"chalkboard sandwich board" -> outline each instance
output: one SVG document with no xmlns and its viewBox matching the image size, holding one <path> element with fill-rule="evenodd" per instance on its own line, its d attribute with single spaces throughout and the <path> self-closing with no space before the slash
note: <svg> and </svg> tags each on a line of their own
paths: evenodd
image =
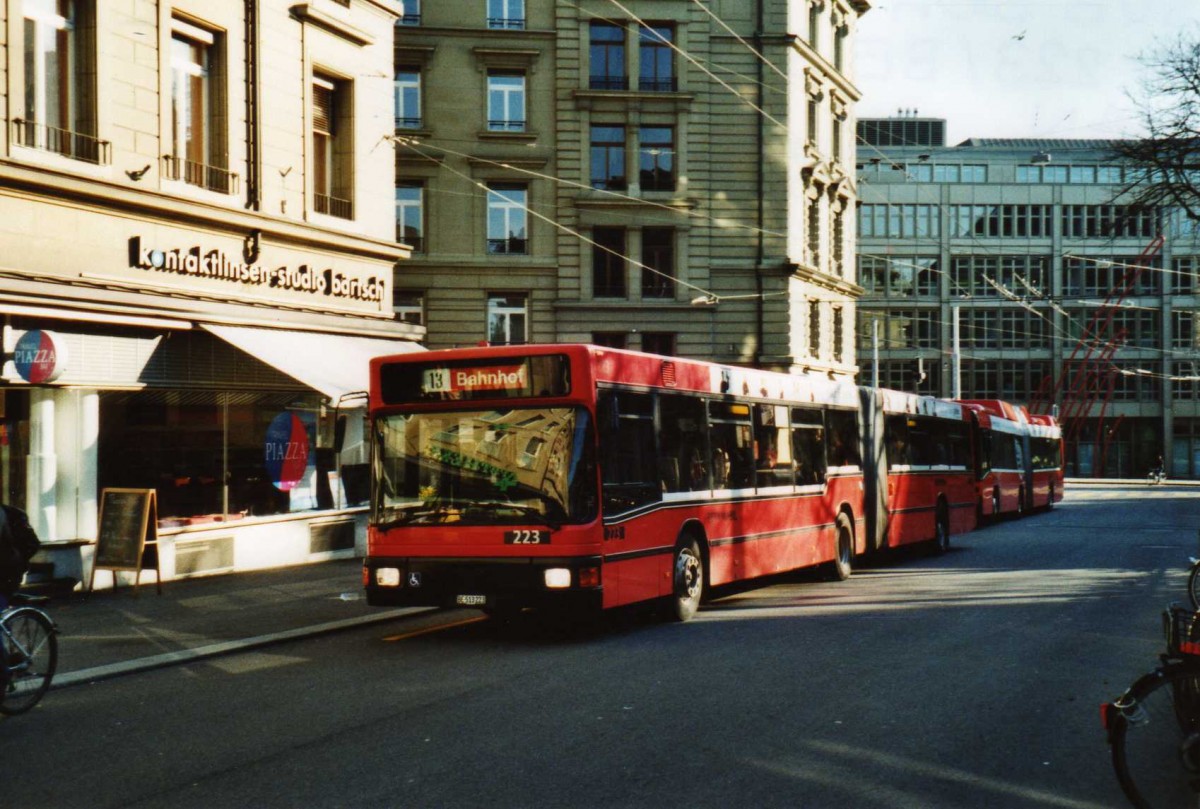
<svg viewBox="0 0 1200 809">
<path fill-rule="evenodd" d="M 94 589 L 95 572 L 99 568 L 113 570 L 114 590 L 117 585 L 116 570 L 137 570 L 134 585 L 135 596 L 142 570 L 154 569 L 156 576 L 157 591 L 161 595 L 161 577 L 157 549 L 157 522 L 156 489 L 104 488 L 101 494 L 97 543 L 88 590 Z"/>
</svg>

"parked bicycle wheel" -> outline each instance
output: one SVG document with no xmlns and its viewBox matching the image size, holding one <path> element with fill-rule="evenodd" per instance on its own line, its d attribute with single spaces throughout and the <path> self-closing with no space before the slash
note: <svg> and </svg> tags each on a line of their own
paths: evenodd
<svg viewBox="0 0 1200 809">
<path fill-rule="evenodd" d="M 38 703 L 49 687 L 57 666 L 57 640 L 53 622 L 40 610 L 26 607 L 9 610 L 0 620 L 5 657 L 4 664 L 6 671 L 0 676 L 0 680 L 6 679 L 0 698 L 0 713 L 11 715 L 23 713 Z"/>
<path fill-rule="evenodd" d="M 1143 676 L 1115 703 L 1109 724 L 1114 768 L 1122 788 L 1129 800 L 1140 809 L 1169 809 L 1173 807 L 1196 806 L 1200 795 L 1200 668 L 1184 664 L 1169 666 Z"/>
<path fill-rule="evenodd" d="M 1200 611 L 1200 559 L 1192 561 L 1187 584 L 1189 599 L 1193 610 Z"/>
</svg>

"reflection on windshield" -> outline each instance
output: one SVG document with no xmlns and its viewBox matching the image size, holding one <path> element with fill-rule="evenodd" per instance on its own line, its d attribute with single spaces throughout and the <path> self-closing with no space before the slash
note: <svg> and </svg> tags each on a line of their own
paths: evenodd
<svg viewBox="0 0 1200 809">
<path fill-rule="evenodd" d="M 591 419 L 585 409 L 560 407 L 461 411 L 396 415 L 377 418 L 374 431 L 376 477 L 375 522 L 382 525 L 452 524 L 541 524 L 555 528 L 564 523 L 579 523 L 595 518 L 596 490 Z"/>
</svg>

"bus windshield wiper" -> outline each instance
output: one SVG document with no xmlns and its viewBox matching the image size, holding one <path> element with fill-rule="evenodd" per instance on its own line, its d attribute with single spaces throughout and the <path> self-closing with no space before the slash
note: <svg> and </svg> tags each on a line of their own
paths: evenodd
<svg viewBox="0 0 1200 809">
<path fill-rule="evenodd" d="M 471 508 L 484 509 L 505 509 L 515 511 L 521 516 L 530 518 L 535 522 L 546 525 L 553 530 L 559 530 L 562 526 L 561 522 L 553 519 L 547 514 L 532 506 L 504 501 L 477 501 L 471 504 Z"/>
</svg>

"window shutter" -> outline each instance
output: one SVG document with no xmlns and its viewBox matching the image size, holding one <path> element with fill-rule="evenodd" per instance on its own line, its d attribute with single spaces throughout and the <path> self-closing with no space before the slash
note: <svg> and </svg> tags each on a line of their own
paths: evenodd
<svg viewBox="0 0 1200 809">
<path fill-rule="evenodd" d="M 314 84 L 313 89 L 313 125 L 315 130 L 328 133 L 332 131 L 333 105 L 333 93 L 332 88 Z"/>
</svg>

